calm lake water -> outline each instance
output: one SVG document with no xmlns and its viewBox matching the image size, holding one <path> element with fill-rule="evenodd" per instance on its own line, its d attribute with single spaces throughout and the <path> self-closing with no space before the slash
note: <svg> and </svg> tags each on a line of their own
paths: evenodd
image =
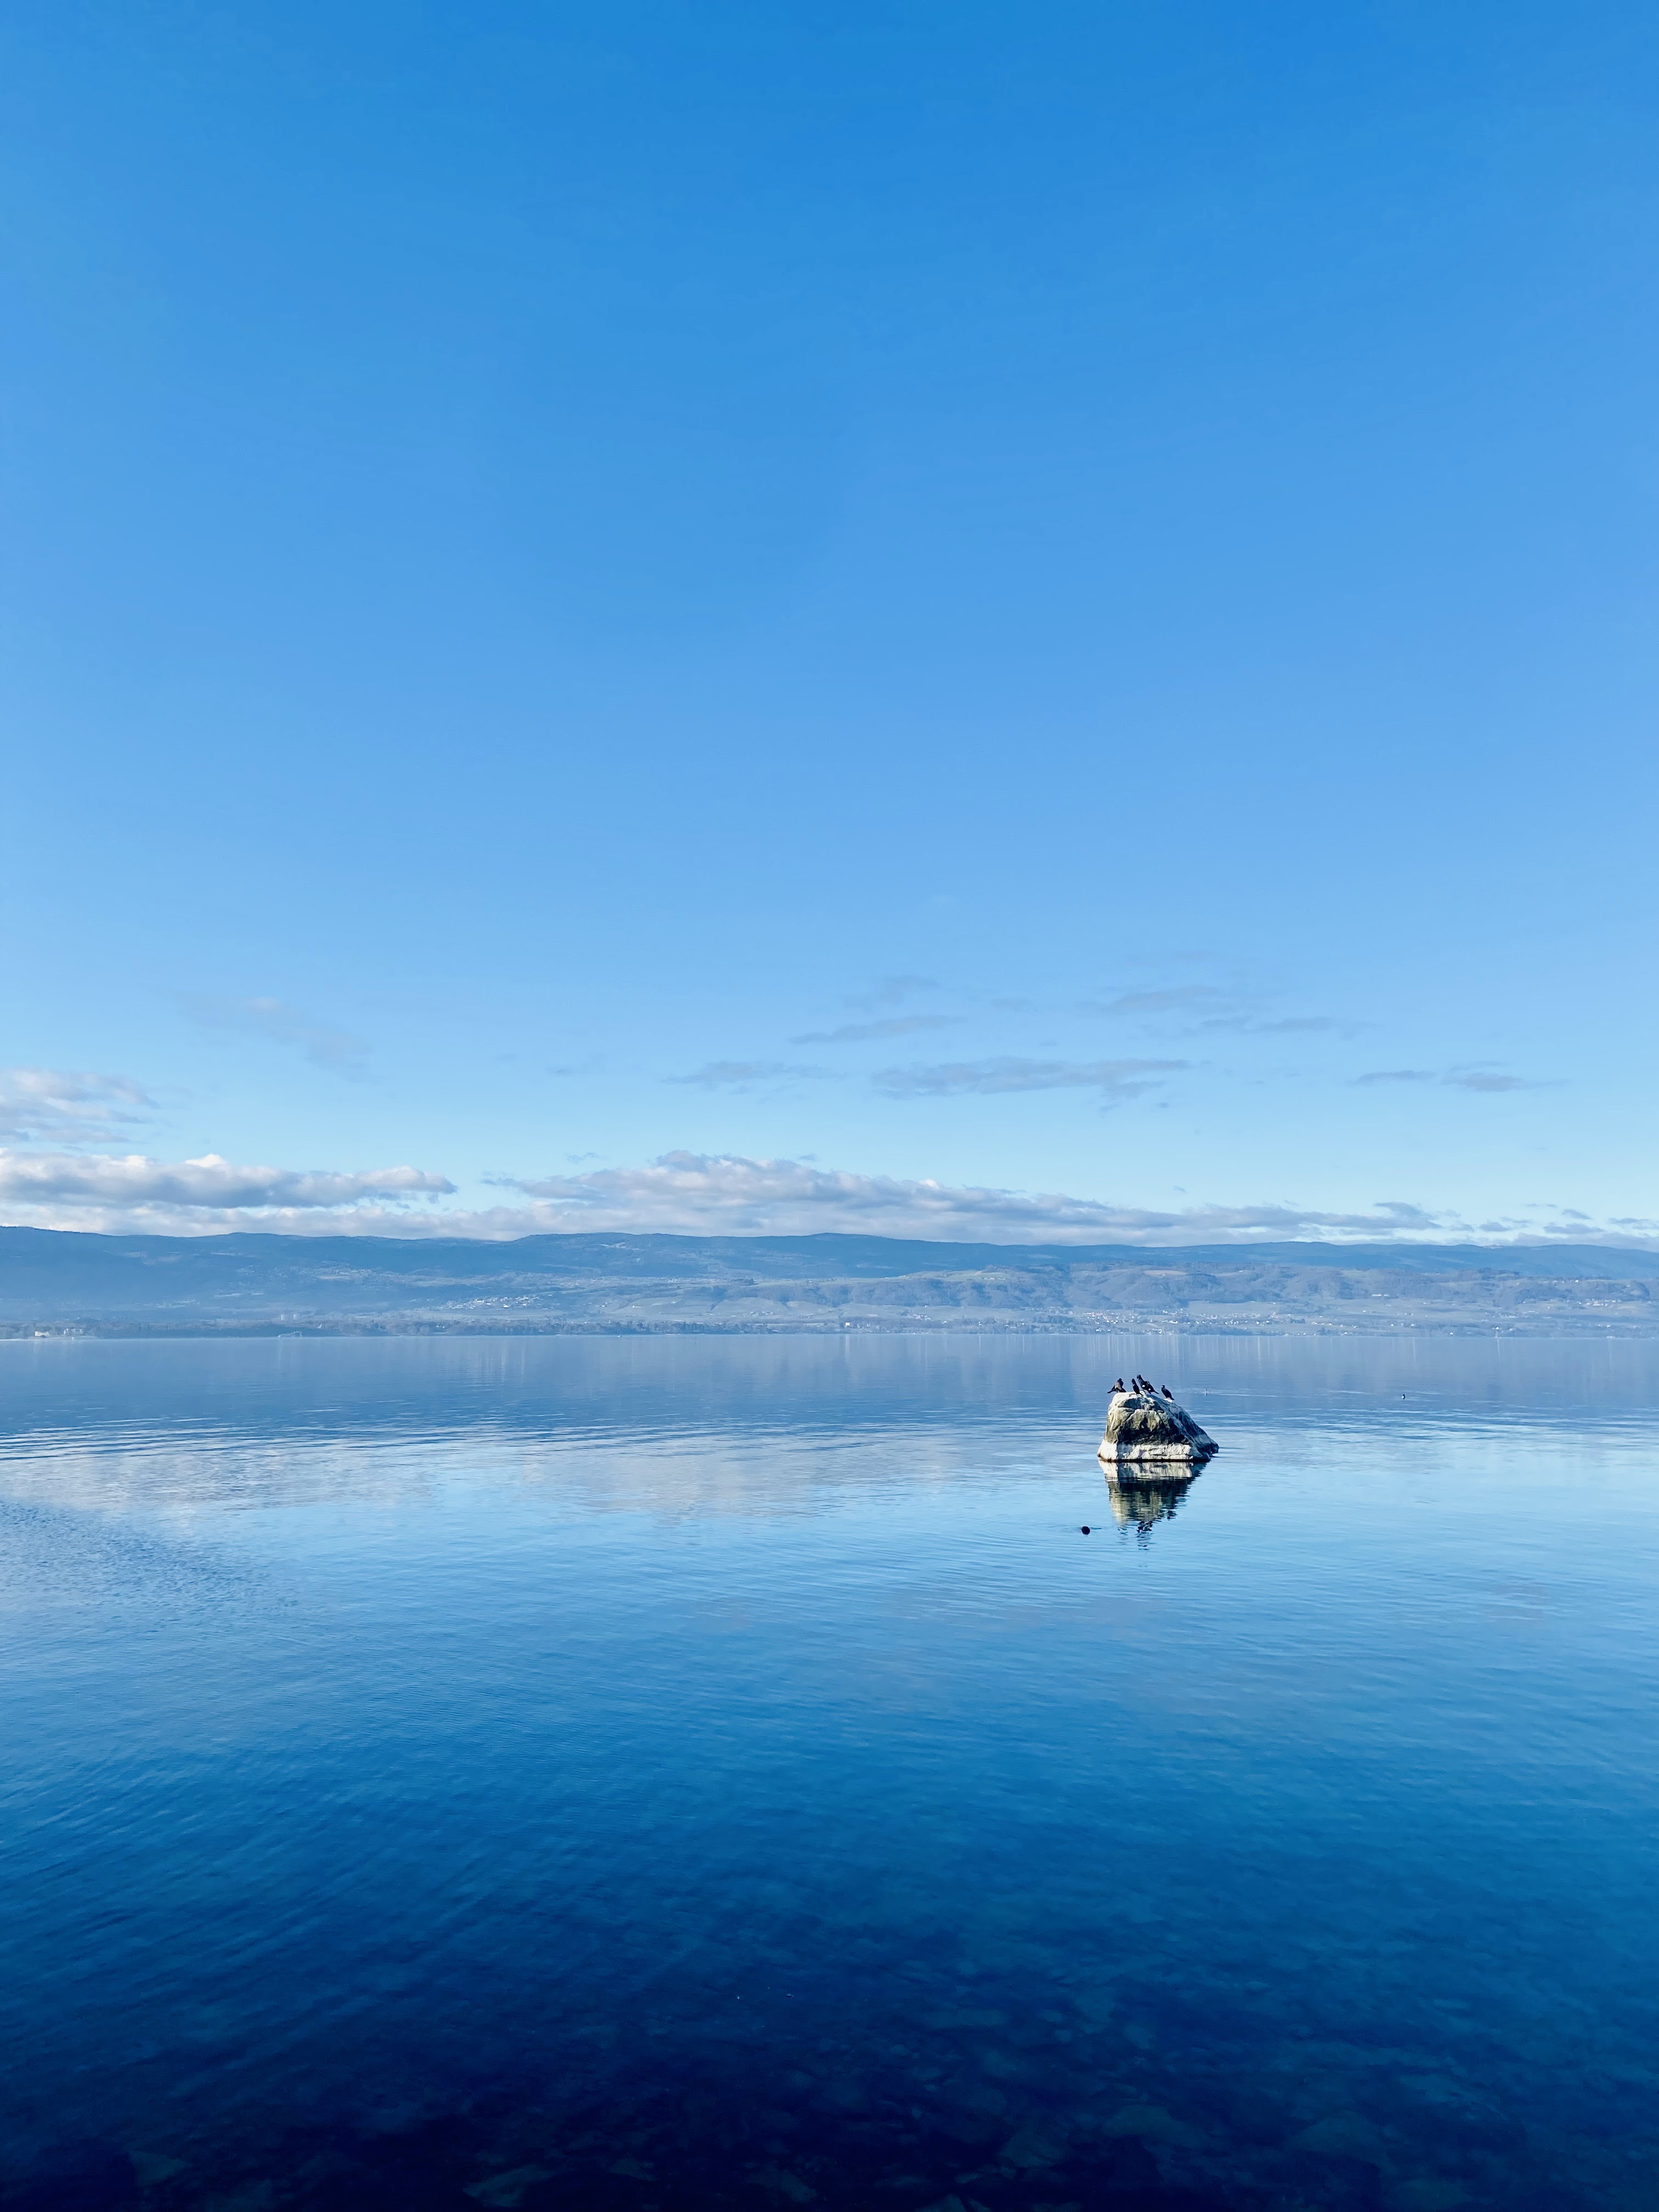
<svg viewBox="0 0 1659 2212">
<path fill-rule="evenodd" d="M 1659 1352 L 1622 1342 L 851 1339 L 10 1343 L 0 1346 L 0 1553 L 4 1553 L 0 2204 L 258 2212 L 297 2208 L 958 2209 L 1255 2207 L 1654 2212 L 1659 2186 Z M 1137 1365 L 1170 1382 L 1224 1448 L 1168 1517 L 1116 1517 L 1094 1456 L 1111 1379 Z"/>
</svg>

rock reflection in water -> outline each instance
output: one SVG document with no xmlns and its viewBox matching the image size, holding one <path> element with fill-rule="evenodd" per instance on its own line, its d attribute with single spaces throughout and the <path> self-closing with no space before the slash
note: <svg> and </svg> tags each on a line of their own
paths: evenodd
<svg viewBox="0 0 1659 2212">
<path fill-rule="evenodd" d="M 1154 1525 L 1174 1517 L 1196 1477 L 1195 1470 L 1180 1475 L 1166 1474 L 1155 1480 L 1122 1479 L 1109 1475 L 1107 1484 L 1111 1510 L 1117 1526 L 1123 1530 L 1133 1529 L 1140 1541 L 1146 1541 Z"/>
</svg>

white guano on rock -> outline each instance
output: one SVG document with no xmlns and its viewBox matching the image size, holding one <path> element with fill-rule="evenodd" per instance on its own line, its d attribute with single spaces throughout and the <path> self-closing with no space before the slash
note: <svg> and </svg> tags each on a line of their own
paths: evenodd
<svg viewBox="0 0 1659 2212">
<path fill-rule="evenodd" d="M 1109 1401 L 1105 1435 L 1097 1452 L 1100 1461 L 1109 1467 L 1127 1466 L 1150 1470 L 1163 1465 L 1172 1472 L 1203 1466 L 1219 1448 L 1178 1404 L 1147 1391 L 1115 1390 Z"/>
</svg>

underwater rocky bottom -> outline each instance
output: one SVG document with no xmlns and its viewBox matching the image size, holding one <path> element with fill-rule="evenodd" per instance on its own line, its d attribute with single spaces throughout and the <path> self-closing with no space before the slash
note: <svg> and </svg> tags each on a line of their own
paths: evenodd
<svg viewBox="0 0 1659 2212">
<path fill-rule="evenodd" d="M 6 2193 L 5 2204 L 34 2212 L 106 2212 L 125 2205 L 166 2212 L 274 2212 L 283 2205 L 332 2212 L 520 2212 L 593 2207 L 623 2212 L 693 2212 L 693 2208 L 929 2208 L 942 2212 L 1220 2212 L 1220 2207 L 1400 2207 L 1401 2212 L 1445 2212 L 1472 2201 L 1472 2191 L 1449 2179 L 1414 2177 L 1389 2185 L 1380 2130 L 1358 2112 L 1333 2113 L 1283 2139 L 1244 2084 L 1224 2116 L 1189 2096 L 1171 2107 L 1138 2100 L 1083 2117 L 1030 2109 L 1010 2133 L 1006 2118 L 917 2101 L 919 2086 L 897 2080 L 828 2111 L 798 2070 L 756 2073 L 745 2086 L 689 2069 L 672 2081 L 647 2073 L 592 2102 L 528 2104 L 482 2095 L 465 2109 L 423 2118 L 389 2117 L 380 2127 L 313 2122 L 191 2162 L 94 2141 L 52 2146 Z M 1509 2172 L 1496 2194 L 1505 2206 L 1557 2206 L 1578 2198 Z M 1463 2148 L 1484 2197 L 1509 2161 Z M 1268 2140 L 1226 2145 L 1226 2136 L 1246 2126 Z"/>
<path fill-rule="evenodd" d="M 1649 2204 L 1651 2081 L 1561 2071 L 1546 2034 L 1534 2051 L 1498 2045 L 1462 2020 L 1464 2048 L 1405 2022 L 1397 2036 L 1299 2033 L 1269 1992 L 1158 1989 L 1060 1967 L 1040 1992 L 1023 1977 L 961 1978 L 921 1965 L 899 1990 L 878 1980 L 875 2034 L 811 2036 L 738 2021 L 744 2000 L 726 1991 L 696 2038 L 683 2018 L 643 2014 L 625 2032 L 596 2021 L 516 2072 L 353 2112 L 331 2111 L 325 2090 L 303 2114 L 269 2104 L 244 2080 L 234 2114 L 173 2117 L 125 2142 L 43 2142 L 0 2196 L 7 2212 L 1443 2212 L 1487 2204 L 1511 2212 L 1577 2212 Z"/>
</svg>

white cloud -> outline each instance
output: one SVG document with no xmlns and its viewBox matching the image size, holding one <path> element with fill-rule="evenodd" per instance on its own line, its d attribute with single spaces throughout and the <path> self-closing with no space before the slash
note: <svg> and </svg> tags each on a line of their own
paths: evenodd
<svg viewBox="0 0 1659 2212">
<path fill-rule="evenodd" d="M 896 1066 L 878 1071 L 871 1080 L 889 1097 L 907 1097 L 968 1094 L 999 1094 L 1066 1088 L 1091 1088 L 1114 1098 L 1138 1096 L 1153 1086 L 1161 1074 L 1186 1068 L 1188 1062 L 1172 1060 L 1130 1060 L 1078 1063 L 1005 1057 L 969 1063 Z"/>
<path fill-rule="evenodd" d="M 1152 1209 L 1069 1196 L 823 1170 L 809 1161 L 670 1152 L 647 1165 L 497 1182 L 529 1202 L 450 1209 L 435 1202 L 456 1192 L 448 1178 L 406 1165 L 348 1172 L 239 1166 L 213 1155 L 173 1164 L 145 1158 L 0 1152 L 0 1218 L 13 1224 L 121 1233 L 203 1235 L 247 1229 L 295 1234 L 508 1239 L 541 1233 L 673 1233 L 734 1236 L 847 1232 L 956 1243 L 1139 1245 L 1149 1249 L 1302 1240 L 1401 1243 L 1471 1239 L 1629 1243 L 1653 1235 L 1656 1224 L 1629 1219 L 1601 1224 L 1554 1206 L 1479 1225 L 1402 1200 L 1380 1201 L 1364 1212 L 1326 1211 L 1285 1201 Z"/>
<path fill-rule="evenodd" d="M 1402 1201 L 1386 1202 L 1367 1213 L 1322 1212 L 1285 1204 L 1164 1211 L 1121 1206 L 1085 1199 L 825 1170 L 797 1160 L 763 1160 L 676 1152 L 643 1167 L 520 1181 L 513 1185 L 538 1203 L 468 1217 L 481 1225 L 470 1232 L 501 1235 L 580 1230 L 722 1234 L 810 1234 L 832 1231 L 949 1241 L 1169 1243 L 1255 1241 L 1320 1233 L 1382 1238 L 1434 1231 L 1441 1218 Z M 422 1225 L 430 1234 L 441 1217 L 428 1217 Z"/>
<path fill-rule="evenodd" d="M 240 998 L 189 994 L 184 1001 L 192 1018 L 203 1027 L 258 1036 L 300 1049 L 312 1063 L 343 1073 L 358 1073 L 368 1048 L 362 1041 L 345 1030 L 313 1018 L 276 999 L 261 996 Z"/>
<path fill-rule="evenodd" d="M 139 1085 L 127 1079 L 113 1075 L 35 1067 L 0 1069 L 0 1142 L 53 1140 L 62 1142 L 107 1141 L 124 1128 L 144 1119 L 154 1104 Z"/>
<path fill-rule="evenodd" d="M 339 1221 L 342 1211 L 378 1200 L 382 1216 L 398 1201 L 452 1194 L 456 1187 L 446 1178 L 405 1165 L 349 1172 L 238 1166 L 215 1154 L 171 1164 L 140 1155 L 121 1157 L 0 1151 L 0 1207 L 11 1225 L 198 1234 L 212 1229 L 294 1227 L 319 1212 Z"/>
</svg>

